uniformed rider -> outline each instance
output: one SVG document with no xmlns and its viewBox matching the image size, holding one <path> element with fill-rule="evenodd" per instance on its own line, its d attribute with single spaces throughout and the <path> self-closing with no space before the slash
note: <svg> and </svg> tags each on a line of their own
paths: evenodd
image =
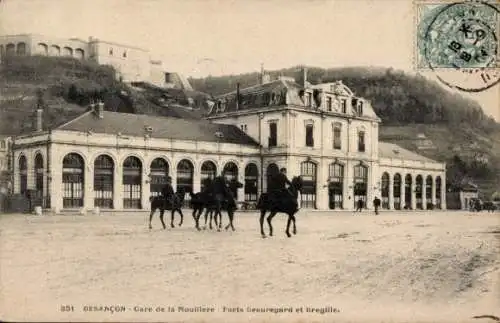
<svg viewBox="0 0 500 323">
<path fill-rule="evenodd" d="M 165 203 L 167 203 L 172 207 L 173 207 L 175 195 L 171 182 L 172 182 L 172 178 L 169 176 L 167 176 L 166 179 L 166 183 L 162 191 L 162 196 L 164 197 Z"/>
<path fill-rule="evenodd" d="M 226 176 L 225 171 L 223 171 L 220 176 L 216 177 L 212 182 L 212 191 L 214 195 L 217 204 L 219 208 L 224 200 L 227 200 L 229 204 L 234 204 L 234 198 L 229 188 L 229 184 L 227 180 L 225 174 Z"/>
<path fill-rule="evenodd" d="M 279 173 L 275 175 L 274 181 L 274 185 L 273 185 L 277 199 L 284 198 L 288 198 L 292 196 L 290 191 L 288 190 L 286 186 L 290 187 L 292 184 L 286 175 L 286 168 L 281 168 Z"/>
</svg>

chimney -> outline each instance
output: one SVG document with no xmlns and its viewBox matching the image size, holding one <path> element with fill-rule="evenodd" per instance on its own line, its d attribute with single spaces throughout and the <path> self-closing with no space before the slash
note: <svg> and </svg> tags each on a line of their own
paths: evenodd
<svg viewBox="0 0 500 323">
<path fill-rule="evenodd" d="M 103 119 L 104 103 L 101 101 L 100 100 L 97 104 L 97 106 L 96 113 L 99 119 Z"/>
<path fill-rule="evenodd" d="M 307 68 L 305 65 L 303 68 L 303 87 L 305 90 L 307 83 Z"/>
<path fill-rule="evenodd" d="M 236 110 L 239 110 L 240 106 L 240 85 L 239 81 L 236 85 Z"/>
<path fill-rule="evenodd" d="M 39 132 L 43 131 L 43 110 L 41 109 L 37 109 L 36 112 L 36 131 Z"/>
<path fill-rule="evenodd" d="M 261 86 L 263 83 L 264 85 L 264 65 L 265 64 L 261 63 L 260 81 Z"/>
</svg>

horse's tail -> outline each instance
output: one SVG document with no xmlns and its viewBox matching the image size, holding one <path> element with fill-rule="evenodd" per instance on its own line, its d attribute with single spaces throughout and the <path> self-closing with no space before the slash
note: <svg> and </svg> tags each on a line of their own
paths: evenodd
<svg viewBox="0 0 500 323">
<path fill-rule="evenodd" d="M 264 194 L 261 194 L 258 199 L 257 203 L 256 204 L 256 209 L 260 210 L 261 209 L 264 207 Z"/>
</svg>

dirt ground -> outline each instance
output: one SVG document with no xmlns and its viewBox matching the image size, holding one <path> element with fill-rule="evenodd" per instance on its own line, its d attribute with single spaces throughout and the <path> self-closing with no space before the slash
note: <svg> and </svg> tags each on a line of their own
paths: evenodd
<svg viewBox="0 0 500 323">
<path fill-rule="evenodd" d="M 474 214 L 459 212 L 363 214 L 300 211 L 297 217 L 297 235 L 287 239 L 284 233 L 287 217 L 278 214 L 273 221 L 275 235 L 266 239 L 260 237 L 257 213 L 238 213 L 235 222 L 236 232 L 196 231 L 188 209 L 181 228 L 163 230 L 156 215 L 153 221 L 153 230 L 148 230 L 146 213 L 129 214 L 45 216 L 23 215 L 0 215 L 0 319 L 14 321 L 109 321 L 312 322 L 495 322 L 488 318 L 472 318 L 473 316 L 492 315 L 500 317 L 500 214 Z"/>
</svg>

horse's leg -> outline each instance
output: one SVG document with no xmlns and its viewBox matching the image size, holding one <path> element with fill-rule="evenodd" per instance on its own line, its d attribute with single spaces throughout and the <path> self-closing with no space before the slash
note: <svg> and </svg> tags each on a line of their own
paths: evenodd
<svg viewBox="0 0 500 323">
<path fill-rule="evenodd" d="M 172 207 L 171 214 L 171 224 L 170 222 L 171 228 L 174 228 L 175 226 L 173 222 L 174 222 L 175 209 L 176 208 Z"/>
<path fill-rule="evenodd" d="M 181 218 L 179 223 L 179 227 L 181 227 L 183 223 L 183 214 L 181 209 L 179 208 L 176 210 L 178 211 L 180 215 L 180 219 Z"/>
<path fill-rule="evenodd" d="M 164 211 L 165 211 L 162 207 L 160 210 L 160 218 L 163 228 L 166 229 L 166 225 L 165 225 L 163 217 L 164 217 Z"/>
<path fill-rule="evenodd" d="M 296 218 L 294 214 L 291 215 L 291 216 L 293 227 L 293 234 L 295 235 L 297 234 L 296 223 Z"/>
<path fill-rule="evenodd" d="M 291 219 L 292 215 L 290 214 L 288 214 L 288 218 L 287 222 L 286 231 L 285 230 L 287 237 L 291 237 L 291 234 L 289 233 L 289 229 L 291 221 L 292 217 Z"/>
<path fill-rule="evenodd" d="M 269 236 L 273 236 L 273 229 L 272 224 L 271 222 L 273 218 L 277 213 L 278 212 L 272 211 L 268 217 L 267 220 L 269 226 L 269 230 L 270 230 Z"/>
<path fill-rule="evenodd" d="M 266 212 L 265 210 L 261 210 L 259 222 L 260 224 L 261 237 L 264 238 L 266 238 L 266 236 L 264 232 L 263 225 Z"/>
<path fill-rule="evenodd" d="M 195 222 L 195 227 L 197 230 L 201 230 L 199 229 L 198 220 L 197 210 L 198 209 L 194 208 L 193 209 L 192 215 Z"/>
<path fill-rule="evenodd" d="M 228 225 L 225 226 L 225 230 L 228 230 L 230 226 L 234 232 L 235 230 L 233 224 L 233 219 L 234 213 L 232 211 L 228 210 L 228 215 L 229 221 Z"/>
<path fill-rule="evenodd" d="M 156 209 L 152 208 L 150 213 L 149 222 L 149 228 L 151 231 L 152 227 L 152 218 L 155 212 L 155 210 Z"/>
</svg>

